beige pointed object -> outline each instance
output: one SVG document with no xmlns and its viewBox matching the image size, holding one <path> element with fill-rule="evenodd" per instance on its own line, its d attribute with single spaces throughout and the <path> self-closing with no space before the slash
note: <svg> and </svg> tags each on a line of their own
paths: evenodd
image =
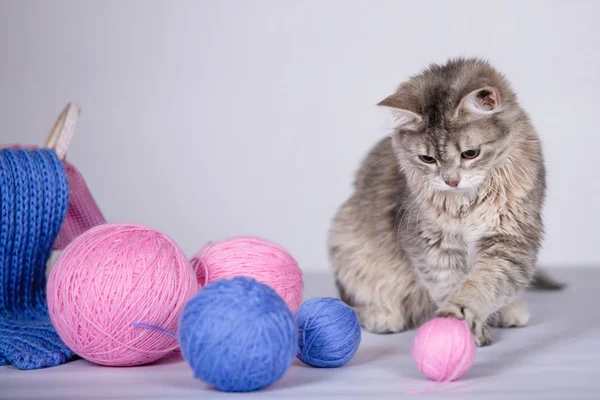
<svg viewBox="0 0 600 400">
<path fill-rule="evenodd" d="M 76 104 L 72 103 L 68 103 L 59 116 L 46 141 L 45 147 L 53 149 L 61 160 L 65 158 L 73 136 L 74 136 L 77 122 L 81 111 L 80 107 Z"/>
</svg>

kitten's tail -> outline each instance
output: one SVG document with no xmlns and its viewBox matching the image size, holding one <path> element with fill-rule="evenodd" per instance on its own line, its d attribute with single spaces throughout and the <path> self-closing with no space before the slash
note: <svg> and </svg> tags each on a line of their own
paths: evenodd
<svg viewBox="0 0 600 400">
<path fill-rule="evenodd" d="M 561 283 L 556 281 L 544 272 L 538 269 L 535 273 L 533 278 L 529 285 L 529 289 L 533 290 L 554 291 L 563 289 L 566 285 L 565 283 Z"/>
</svg>

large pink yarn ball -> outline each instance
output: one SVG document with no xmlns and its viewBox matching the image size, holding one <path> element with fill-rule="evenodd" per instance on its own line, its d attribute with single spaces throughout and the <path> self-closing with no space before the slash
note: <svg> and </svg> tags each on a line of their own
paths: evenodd
<svg viewBox="0 0 600 400">
<path fill-rule="evenodd" d="M 129 366 L 145 364 L 159 359 L 178 347 L 177 340 L 157 330 L 132 326 L 132 322 L 148 324 L 173 332 L 177 331 L 179 317 L 186 303 L 197 291 L 197 284 L 194 272 L 182 251 L 172 239 L 155 230 L 134 224 L 112 224 L 99 226 L 88 231 L 72 242 L 61 254 L 52 268 L 48 282 L 47 293 L 50 318 L 60 337 L 76 354 L 94 363 L 112 366 Z"/>
<path fill-rule="evenodd" d="M 413 358 L 420 372 L 432 380 L 440 382 L 452 381 L 460 378 L 473 364 L 476 352 L 476 345 L 470 329 L 465 321 L 454 318 L 435 318 L 422 325 L 418 330 L 413 344 L 412 353 Z"/>
<path fill-rule="evenodd" d="M 302 273 L 295 259 L 283 247 L 261 238 L 240 236 L 231 238 L 215 243 L 209 243 L 192 258 L 192 266 L 195 268 L 199 285 L 203 287 L 207 284 L 216 280 L 233 278 L 239 276 L 251 277 L 275 290 L 285 301 L 293 313 L 301 306 L 304 287 Z"/>
</svg>

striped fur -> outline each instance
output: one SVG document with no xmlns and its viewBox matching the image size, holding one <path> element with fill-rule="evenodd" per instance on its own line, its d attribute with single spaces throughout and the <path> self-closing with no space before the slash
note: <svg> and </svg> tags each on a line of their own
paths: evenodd
<svg viewBox="0 0 600 400">
<path fill-rule="evenodd" d="M 398 116 L 398 126 L 390 137 L 383 139 L 369 152 L 356 176 L 354 193 L 341 207 L 334 219 L 329 236 L 330 257 L 342 299 L 355 308 L 364 327 L 373 332 L 396 332 L 417 326 L 433 316 L 454 316 L 468 321 L 479 346 L 491 343 L 487 323 L 497 326 L 521 326 L 527 323 L 530 314 L 518 295 L 534 280 L 536 262 L 543 235 L 542 209 L 546 188 L 544 162 L 539 138 L 506 79 L 486 62 L 478 59 L 454 59 L 443 65 L 433 65 L 401 85 L 395 93 L 379 104 L 392 109 Z M 464 158 L 460 153 L 471 149 L 480 151 L 479 156 L 472 160 Z M 422 162 L 421 154 L 435 158 L 435 163 Z M 460 182 L 455 189 L 445 182 L 454 183 Z"/>
</svg>

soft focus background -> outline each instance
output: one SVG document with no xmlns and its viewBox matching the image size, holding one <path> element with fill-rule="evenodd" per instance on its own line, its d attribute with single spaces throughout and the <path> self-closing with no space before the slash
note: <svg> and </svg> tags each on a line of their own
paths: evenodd
<svg viewBox="0 0 600 400">
<path fill-rule="evenodd" d="M 509 77 L 543 138 L 549 171 L 549 194 L 546 208 L 547 238 L 540 261 L 547 266 L 600 265 L 597 231 L 600 191 L 598 107 L 600 87 L 600 1 L 383 1 L 379 0 L 237 1 L 16 1 L 0 0 L 0 142 L 41 144 L 67 101 L 80 103 L 83 113 L 68 157 L 81 170 L 108 220 L 142 223 L 168 233 L 191 255 L 206 242 L 240 234 L 258 235 L 287 246 L 306 271 L 327 270 L 326 237 L 331 217 L 350 193 L 353 173 L 369 147 L 388 132 L 389 115 L 374 104 L 393 91 L 396 85 L 431 62 L 442 62 L 453 56 L 484 56 Z"/>
</svg>

